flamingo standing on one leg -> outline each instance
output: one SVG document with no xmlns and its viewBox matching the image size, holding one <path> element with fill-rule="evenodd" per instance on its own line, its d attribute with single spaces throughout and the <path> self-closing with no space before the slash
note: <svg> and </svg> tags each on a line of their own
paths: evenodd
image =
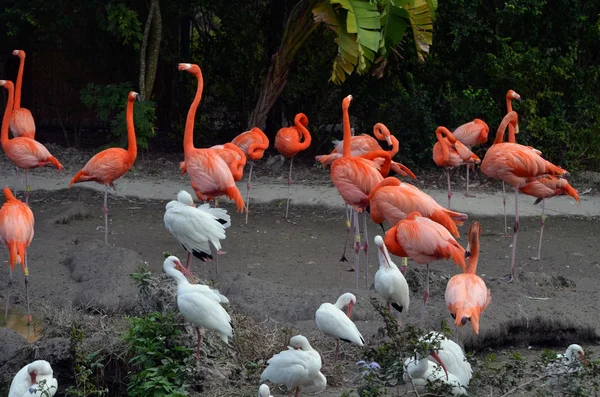
<svg viewBox="0 0 600 397">
<path fill-rule="evenodd" d="M 0 80 L 0 86 L 4 87 L 8 92 L 8 97 L 7 106 L 3 118 L 0 139 L 2 147 L 7 157 L 19 168 L 25 169 L 26 175 L 26 205 L 28 202 L 30 193 L 29 178 L 29 170 L 43 166 L 52 165 L 56 167 L 60 172 L 63 168 L 59 161 L 40 143 L 32 139 L 24 137 L 16 137 L 10 140 L 8 136 L 9 125 L 12 115 L 14 86 L 11 81 L 4 80 Z"/>
<path fill-rule="evenodd" d="M 456 128 L 453 133 L 457 140 L 466 146 L 470 150 L 473 146 L 486 143 L 488 138 L 489 128 L 485 122 L 479 119 L 474 119 L 473 121 L 464 124 Z M 470 165 L 467 163 L 466 170 L 467 175 L 466 178 L 466 190 L 465 197 L 475 197 L 469 194 L 469 173 Z M 473 170 L 475 171 L 474 165 Z"/>
<path fill-rule="evenodd" d="M 215 145 L 209 148 L 213 150 L 226 162 L 235 181 L 240 181 L 243 176 L 243 170 L 247 160 L 243 151 L 237 146 L 231 143 L 226 143 L 222 145 Z M 181 161 L 180 164 L 181 175 L 184 175 L 187 171 L 185 161 Z"/>
<path fill-rule="evenodd" d="M 489 177 L 503 180 L 514 188 L 515 194 L 515 219 L 512 251 L 511 272 L 507 279 L 510 282 L 516 278 L 515 265 L 517 240 L 519 227 L 518 206 L 518 198 L 519 188 L 524 187 L 527 183 L 528 178 L 533 178 L 547 174 L 558 177 L 565 177 L 569 175 L 567 171 L 549 162 L 541 157 L 533 148 L 509 142 L 503 142 L 504 129 L 499 128 L 494 143 L 488 150 L 483 160 L 481 167 L 483 173 Z"/>
<path fill-rule="evenodd" d="M 34 236 L 34 216 L 28 205 L 15 198 L 10 190 L 7 186 L 4 190 L 4 194 L 6 201 L 0 209 L 0 237 L 8 247 L 9 255 L 9 291 L 6 304 L 4 324 L 6 325 L 10 298 L 10 292 L 12 284 L 12 275 L 15 264 L 21 264 L 24 272 L 27 303 L 28 326 L 31 319 L 29 302 L 28 283 L 29 273 L 27 263 L 27 250 Z"/>
<path fill-rule="evenodd" d="M 247 186 L 246 209 L 245 225 L 248 223 L 248 211 L 250 199 L 250 194 L 252 174 L 255 159 L 256 160 L 260 160 L 263 156 L 265 151 L 269 145 L 269 140 L 262 130 L 256 127 L 254 127 L 249 131 L 244 132 L 233 139 L 232 143 L 242 149 L 248 159 L 250 159 L 250 167 Z"/>
<path fill-rule="evenodd" d="M 429 295 L 429 263 L 435 260 L 448 259 L 452 259 L 457 266 L 461 266 L 464 271 L 466 265 L 465 260 L 465 249 L 459 245 L 445 227 L 435 222 L 428 218 L 422 217 L 420 213 L 415 211 L 409 214 L 407 218 L 399 222 L 387 231 L 385 235 L 384 241 L 389 251 L 393 254 L 402 257 L 411 257 L 417 264 L 426 264 L 427 268 L 426 283 L 424 295 L 424 302 L 421 321 L 424 321 L 427 302 Z"/>
<path fill-rule="evenodd" d="M 137 157 L 137 149 L 133 115 L 134 101 L 140 101 L 139 93 L 131 91 L 128 95 L 128 101 L 126 111 L 126 117 L 128 140 L 128 146 L 127 150 L 120 148 L 112 148 L 106 149 L 94 155 L 78 173 L 71 180 L 69 187 L 76 183 L 91 181 L 105 185 L 104 194 L 104 224 L 105 243 L 108 243 L 108 204 L 107 199 L 109 186 L 116 190 L 114 182 L 130 170 Z"/>
<path fill-rule="evenodd" d="M 540 236 L 537 257 L 531 258 L 534 260 L 541 260 L 541 252 L 543 231 L 546 218 L 545 211 L 545 199 L 561 195 L 568 195 L 574 198 L 579 203 L 580 199 L 577 190 L 570 185 L 567 180 L 554 177 L 550 175 L 544 175 L 539 177 L 527 179 L 525 186 L 519 187 L 519 190 L 523 193 L 537 198 L 534 204 L 538 204 L 541 200 L 542 204 L 542 210 Z"/>
<path fill-rule="evenodd" d="M 479 239 L 481 232 L 481 228 L 479 222 L 473 222 L 469 229 L 468 235 L 469 243 L 466 252 L 468 256 L 468 264 L 464 273 L 453 276 L 449 281 L 446 288 L 445 296 L 445 300 L 448 310 L 455 321 L 456 327 L 460 327 L 471 321 L 472 328 L 477 335 L 479 332 L 479 319 L 481 314 L 491 302 L 491 292 L 486 286 L 485 282 L 476 273 L 479 255 Z"/>
<path fill-rule="evenodd" d="M 358 219 L 358 212 L 368 208 L 368 195 L 373 187 L 382 180 L 389 172 L 391 161 L 390 153 L 383 151 L 373 151 L 361 157 L 351 157 L 351 131 L 348 110 L 353 96 L 349 95 L 342 102 L 344 137 L 344 150 L 343 157 L 334 161 L 331 165 L 331 179 L 346 204 L 352 207 L 354 211 L 355 249 L 355 262 L 356 284 L 358 288 L 359 254 L 361 248 L 360 241 L 360 233 Z M 368 244 L 366 240 L 364 250 L 367 258 L 365 282 L 368 286 Z M 378 157 L 385 158 L 381 169 L 371 160 Z M 365 240 L 369 239 L 365 227 Z M 363 213 L 365 226 L 367 214 Z"/>
<path fill-rule="evenodd" d="M 292 181 L 291 177 L 292 173 L 293 159 L 298 152 L 305 150 L 309 147 L 312 139 L 310 133 L 306 127 L 308 124 L 308 119 L 306 115 L 302 113 L 298 113 L 295 117 L 293 127 L 288 127 L 282 128 L 277 132 L 274 145 L 278 152 L 285 157 L 290 158 L 290 167 L 288 179 L 288 193 L 285 216 L 286 220 L 288 219 L 289 204 L 290 198 L 290 189 Z"/>
<path fill-rule="evenodd" d="M 441 126 L 437 128 L 435 133 L 438 141 L 433 148 L 433 158 L 436 165 L 444 168 L 447 176 L 448 188 L 448 209 L 450 209 L 452 192 L 451 193 L 450 170 L 464 164 L 479 164 L 481 159 L 473 153 L 454 136 L 447 128 Z"/>
<path fill-rule="evenodd" d="M 198 106 L 201 100 L 203 89 L 203 79 L 201 71 L 197 64 L 184 63 L 180 63 L 178 67 L 179 71 L 186 71 L 196 77 L 198 83 L 196 93 L 187 115 L 184 138 L 185 168 L 190 178 L 192 186 L 199 200 L 209 200 L 222 195 L 227 195 L 230 199 L 235 201 L 238 211 L 243 211 L 244 207 L 244 201 L 236 185 L 232 174 L 227 164 L 214 149 L 207 148 L 199 149 L 194 147 L 193 134 L 195 115 Z"/>
</svg>

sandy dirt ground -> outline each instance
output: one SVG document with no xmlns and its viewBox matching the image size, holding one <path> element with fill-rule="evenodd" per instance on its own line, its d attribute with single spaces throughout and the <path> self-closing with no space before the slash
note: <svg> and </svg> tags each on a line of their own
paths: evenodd
<svg viewBox="0 0 600 397">
<path fill-rule="evenodd" d="M 344 291 L 354 292 L 358 298 L 354 319 L 367 340 L 375 340 L 382 323 L 369 304 L 369 296 L 376 296 L 371 284 L 378 265 L 372 238 L 382 230 L 369 220 L 370 254 L 367 279 L 364 254 L 360 257 L 359 288 L 355 286 L 356 273 L 351 270 L 354 253 L 349 244 L 346 255 L 351 262 L 339 262 L 346 236 L 344 208 L 328 180 L 330 172 L 309 167 L 298 167 L 297 184 L 292 185 L 291 223 L 284 221 L 287 169 L 285 164 L 258 167 L 248 226 L 227 200 L 221 200 L 221 205 L 232 213 L 232 224 L 223 248 L 228 253 L 219 257 L 219 275 L 215 273 L 214 262 L 202 263 L 194 261 L 195 272 L 200 276 L 213 280 L 237 309 L 261 320 L 269 318 L 307 332 L 314 331 L 314 312 L 323 301 L 333 302 Z M 465 234 L 471 221 L 478 220 L 483 226 L 479 272 L 491 290 L 493 301 L 482 317 L 480 335 L 476 337 L 470 328 L 461 329 L 460 338 L 467 350 L 485 352 L 494 349 L 526 348 L 530 346 L 556 346 L 558 350 L 574 342 L 587 346 L 597 344 L 600 327 L 600 293 L 597 287 L 600 274 L 597 246 L 600 236 L 600 201 L 596 176 L 581 178 L 580 192 L 586 192 L 579 207 L 569 198 L 556 198 L 548 201 L 542 260 L 536 260 L 541 208 L 532 205 L 533 199 L 520 200 L 522 217 L 517 249 L 518 281 L 508 284 L 501 277 L 509 272 L 512 239 L 500 236 L 503 227 L 502 200 L 495 184 L 489 184 L 483 175 L 475 185 L 476 199 L 464 198 L 460 176 L 455 175 L 457 193 L 453 196 L 453 209 L 466 212 L 470 219 L 460 230 L 462 246 L 466 246 Z M 110 272 L 100 260 L 85 264 L 86 277 L 74 277 L 73 265 L 67 260 L 77 246 L 83 247 L 103 239 L 102 187 L 89 183 L 66 189 L 68 180 L 84 162 L 83 158 L 68 165 L 61 176 L 51 169 L 33 172 L 31 206 L 36 218 L 35 236 L 28 254 L 33 311 L 40 302 L 59 306 L 80 297 L 81 284 Z M 170 235 L 163 225 L 164 206 L 181 188 L 189 188 L 187 177 L 159 175 L 144 170 L 148 162 L 142 162 L 137 173 L 119 181 L 117 194 L 111 193 L 109 200 L 109 245 L 115 249 L 125 248 L 139 254 L 139 263 L 127 264 L 129 270 L 145 261 L 152 272 L 161 272 L 164 250 L 185 259 L 185 251 Z M 436 262 L 431 265 L 431 292 L 426 323 L 429 328 L 438 329 L 442 321 L 451 322 L 444 303 L 444 292 L 447 280 L 459 271 L 451 262 Z M 402 321 L 418 323 L 421 312 L 425 267 L 409 262 L 408 280 L 411 287 L 411 304 Z M 422 186 L 444 206 L 446 201 L 443 180 L 429 173 Z M 15 273 L 12 304 L 24 311 L 23 275 L 20 270 Z M 3 163 L 0 184 L 14 186 L 14 169 Z M 7 276 L 0 279 L 0 301 L 4 302 L 7 294 Z M 509 228 L 513 227 L 513 195 L 509 193 Z M 162 166 L 176 168 L 176 161 L 162 159 Z M 3 245 L 0 252 L 5 264 L 8 254 Z M 336 389 L 325 395 L 339 395 L 341 389 Z M 239 184 L 245 196 L 245 184 Z"/>
</svg>

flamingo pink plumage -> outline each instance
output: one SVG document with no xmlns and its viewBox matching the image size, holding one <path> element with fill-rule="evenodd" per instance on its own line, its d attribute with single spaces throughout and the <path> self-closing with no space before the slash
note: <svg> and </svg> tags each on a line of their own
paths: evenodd
<svg viewBox="0 0 600 397">
<path fill-rule="evenodd" d="M 453 133 L 457 140 L 466 146 L 470 149 L 474 146 L 486 143 L 488 139 L 489 129 L 488 125 L 482 120 L 478 119 L 474 119 L 473 121 L 464 124 L 456 128 Z M 467 175 L 466 188 L 466 192 L 465 196 L 472 197 L 469 193 L 469 169 L 471 165 L 467 163 L 466 169 Z M 473 169 L 475 172 L 475 168 L 473 165 Z"/>
<path fill-rule="evenodd" d="M 26 56 L 25 51 L 21 50 L 14 50 L 12 54 L 19 57 L 20 60 L 18 73 L 16 83 L 14 98 L 13 111 L 10 123 L 10 129 L 14 137 L 24 137 L 34 139 L 36 129 L 33 117 L 29 110 L 21 107 L 22 82 L 24 69 L 24 64 Z"/>
</svg>

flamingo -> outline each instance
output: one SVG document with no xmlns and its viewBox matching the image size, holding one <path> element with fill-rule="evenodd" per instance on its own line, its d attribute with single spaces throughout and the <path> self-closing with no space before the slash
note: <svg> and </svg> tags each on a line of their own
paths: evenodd
<svg viewBox="0 0 600 397">
<path fill-rule="evenodd" d="M 54 377 L 52 368 L 49 362 L 42 360 L 38 360 L 26 365 L 20 369 L 13 379 L 9 390 L 8 397 L 53 397 L 57 391 L 58 383 Z"/>
<path fill-rule="evenodd" d="M 516 248 L 519 228 L 518 205 L 518 198 L 519 188 L 524 187 L 527 183 L 528 178 L 533 178 L 547 174 L 558 177 L 565 177 L 569 175 L 567 171 L 545 160 L 530 147 L 525 146 L 514 143 L 503 142 L 504 129 L 499 128 L 494 143 L 488 150 L 483 160 L 481 167 L 483 173 L 492 178 L 500 179 L 509 184 L 514 188 L 515 194 L 515 219 L 512 251 L 511 272 L 507 279 L 510 282 L 516 278 L 515 268 Z"/>
<path fill-rule="evenodd" d="M 479 164 L 481 159 L 473 153 L 454 136 L 447 128 L 440 126 L 436 130 L 435 134 L 438 142 L 433 146 L 433 158 L 436 165 L 444 168 L 447 176 L 448 186 L 448 209 L 450 209 L 451 197 L 452 196 L 450 178 L 450 170 L 461 165 L 467 164 Z"/>
<path fill-rule="evenodd" d="M 187 63 L 181 63 L 177 66 L 179 71 L 186 71 L 196 77 L 198 83 L 196 93 L 187 115 L 184 138 L 185 169 L 190 178 L 192 187 L 197 195 L 198 199 L 205 201 L 224 195 L 235 201 L 238 211 L 243 211 L 244 207 L 243 199 L 236 185 L 232 174 L 227 164 L 214 149 L 207 148 L 199 149 L 194 147 L 193 134 L 195 115 L 198 106 L 201 100 L 203 89 L 203 78 L 202 73 L 198 65 Z"/>
<path fill-rule="evenodd" d="M 589 363 L 585 356 L 583 348 L 577 344 L 572 344 L 566 349 L 565 354 L 557 354 L 557 358 L 553 362 L 548 364 L 546 368 L 546 374 L 551 375 L 555 378 L 558 376 L 572 374 L 580 371 L 582 362 L 587 364 Z"/>
<path fill-rule="evenodd" d="M 191 266 L 192 255 L 203 261 L 212 259 L 211 243 L 218 251 L 221 247 L 220 240 L 224 240 L 226 236 L 225 229 L 231 225 L 230 218 L 225 209 L 217 208 L 211 208 L 208 203 L 196 208 L 192 197 L 187 191 L 183 190 L 178 193 L 177 200 L 170 201 L 166 206 L 164 217 L 165 226 L 171 234 L 184 248 L 188 253 L 188 257 L 186 267 L 189 270 Z M 218 275 L 218 264 L 215 271 Z"/>
<path fill-rule="evenodd" d="M 235 181 L 240 181 L 243 176 L 243 169 L 246 164 L 246 157 L 243 151 L 237 146 L 231 143 L 226 143 L 222 145 L 215 145 L 210 148 L 217 152 L 218 155 L 226 162 Z M 185 161 L 180 162 L 181 175 L 184 175 L 187 171 Z"/>
<path fill-rule="evenodd" d="M 262 373 L 260 378 L 262 382 L 269 380 L 274 383 L 284 385 L 290 390 L 296 389 L 294 396 L 298 397 L 301 388 L 307 392 L 316 392 L 324 390 L 327 383 L 326 379 L 320 371 L 322 364 L 320 355 L 317 351 L 313 349 L 306 337 L 299 335 L 291 337 L 289 348 L 275 355 L 267 361 L 267 366 Z"/>
<path fill-rule="evenodd" d="M 491 301 L 491 292 L 486 286 L 485 282 L 476 273 L 479 255 L 479 239 L 481 232 L 481 227 L 479 222 L 473 222 L 469 229 L 468 236 L 469 241 L 466 253 L 468 256 L 468 264 L 464 273 L 453 276 L 449 281 L 446 288 L 445 296 L 445 300 L 448 310 L 455 321 L 456 327 L 460 327 L 466 324 L 470 319 L 472 328 L 477 335 L 479 332 L 479 318 Z"/>
<path fill-rule="evenodd" d="M 250 158 L 250 167 L 247 186 L 246 207 L 246 213 L 245 224 L 248 224 L 248 209 L 250 198 L 251 181 L 253 168 L 255 160 L 260 160 L 263 156 L 265 151 L 269 145 L 269 139 L 260 128 L 254 127 L 249 131 L 244 132 L 234 138 L 231 143 L 239 147 L 245 154 L 248 160 Z"/>
<path fill-rule="evenodd" d="M 305 150 L 310 146 L 312 139 L 310 133 L 306 127 L 308 124 L 308 119 L 306 115 L 302 113 L 298 113 L 295 117 L 293 127 L 286 127 L 279 130 L 276 135 L 274 145 L 278 152 L 285 157 L 290 158 L 290 167 L 288 179 L 288 194 L 286 208 L 285 218 L 287 221 L 288 217 L 290 195 L 290 189 L 292 181 L 291 177 L 292 173 L 293 159 L 298 152 Z"/>
<path fill-rule="evenodd" d="M 132 90 L 128 95 L 127 101 L 126 115 L 128 142 L 128 146 L 127 150 L 120 148 L 111 148 L 103 150 L 92 157 L 86 164 L 72 179 L 69 185 L 69 189 L 73 184 L 91 181 L 96 182 L 104 185 L 104 225 L 105 243 L 108 243 L 108 203 L 107 199 L 109 186 L 115 190 L 114 182 L 131 169 L 137 157 L 137 149 L 133 115 L 134 101 L 140 101 L 140 95 Z"/>
<path fill-rule="evenodd" d="M 471 365 L 467 360 L 465 354 L 459 345 L 453 341 L 445 337 L 442 333 L 432 331 L 427 334 L 419 338 L 419 342 L 431 347 L 434 352 L 438 355 L 439 359 L 443 362 L 448 373 L 456 377 L 461 386 L 468 387 L 471 378 L 473 373 Z M 427 358 L 432 363 L 436 363 L 438 360 L 430 354 Z"/>
<path fill-rule="evenodd" d="M 394 225 L 400 221 L 406 218 L 409 213 L 416 211 L 442 225 L 456 237 L 460 237 L 457 227 L 463 224 L 469 217 L 465 214 L 455 212 L 445 208 L 438 204 L 432 197 L 425 193 L 415 186 L 408 183 L 403 183 L 396 178 L 388 177 L 375 186 L 371 191 L 369 195 L 370 211 L 370 216 L 374 223 L 378 224 L 382 224 L 385 219 L 390 225 Z"/>
<path fill-rule="evenodd" d="M 220 304 L 230 302 L 217 291 L 212 289 L 205 285 L 190 284 L 186 276 L 193 278 L 191 274 L 181 263 L 177 257 L 173 256 L 169 256 L 163 263 L 163 268 L 166 274 L 173 278 L 177 283 L 177 305 L 179 310 L 183 317 L 195 327 L 198 339 L 196 355 L 198 361 L 200 358 L 200 347 L 202 339 L 200 331 L 200 326 L 215 331 L 227 345 L 229 338 L 233 337 L 233 326 L 230 316 Z"/>
<path fill-rule="evenodd" d="M 28 202 L 30 193 L 29 178 L 29 170 L 43 166 L 53 165 L 61 172 L 63 167 L 57 159 L 40 143 L 32 139 L 20 136 L 12 139 L 8 137 L 9 124 L 12 116 L 13 108 L 14 85 L 11 81 L 5 80 L 0 80 L 0 86 L 4 87 L 8 92 L 8 97 L 6 109 L 3 117 L 0 141 L 3 149 L 7 157 L 19 168 L 25 169 L 26 175 L 26 205 Z"/>
<path fill-rule="evenodd" d="M 401 257 L 411 257 L 417 264 L 426 264 L 427 269 L 426 282 L 426 286 L 423 298 L 424 302 L 421 321 L 424 321 L 427 302 L 429 295 L 429 264 L 431 261 L 444 259 L 452 259 L 457 266 L 460 265 L 464 272 L 465 266 L 465 249 L 459 245 L 445 227 L 427 218 L 423 217 L 420 213 L 415 211 L 410 213 L 406 219 L 400 221 L 386 232 L 384 239 L 385 244 L 391 253 Z"/>
<path fill-rule="evenodd" d="M 9 292 L 6 304 L 4 325 L 6 325 L 8 316 L 8 310 L 10 299 L 10 294 L 12 283 L 12 274 L 14 270 L 15 264 L 21 264 L 25 277 L 25 284 L 27 304 L 28 324 L 29 326 L 31 317 L 30 313 L 28 283 L 29 272 L 27 264 L 27 250 L 34 236 L 34 216 L 29 206 L 14 197 L 10 189 L 7 186 L 4 190 L 5 203 L 0 209 L 0 237 L 7 246 L 9 253 Z"/>
<path fill-rule="evenodd" d="M 363 347 L 365 341 L 355 325 L 350 318 L 354 306 L 356 302 L 356 297 L 350 293 L 345 293 L 337 299 L 336 304 L 327 303 L 323 303 L 316 312 L 315 319 L 318 327 L 324 334 L 335 338 L 336 342 L 335 361 L 337 361 L 340 339 L 349 343 L 353 343 Z M 343 313 L 342 309 L 347 306 L 347 313 Z"/>
<path fill-rule="evenodd" d="M 543 231 L 546 218 L 545 211 L 545 199 L 561 195 L 568 195 L 574 198 L 579 204 L 580 200 L 577 190 L 572 187 L 565 179 L 561 179 L 550 175 L 545 175 L 535 178 L 528 178 L 525 186 L 518 188 L 523 193 L 537 198 L 534 204 L 538 204 L 541 200 L 542 204 L 542 210 L 540 236 L 537 257 L 531 258 L 537 260 L 541 260 L 541 252 Z"/>
<path fill-rule="evenodd" d="M 19 57 L 20 61 L 15 90 L 14 97 L 13 111 L 10 122 L 10 129 L 14 137 L 24 137 L 34 139 L 36 127 L 32 114 L 28 109 L 21 107 L 21 101 L 22 83 L 24 68 L 25 57 L 26 57 L 25 51 L 21 50 L 14 50 L 12 54 Z"/>
<path fill-rule="evenodd" d="M 259 388 L 258 397 L 273 397 L 270 392 L 270 389 L 268 385 L 265 384 L 261 384 Z"/>
<path fill-rule="evenodd" d="M 505 96 L 507 109 L 507 113 L 509 113 L 513 111 L 512 102 L 513 100 L 517 100 L 520 104 L 521 102 L 521 96 L 517 93 L 514 90 L 510 89 Z"/>
<path fill-rule="evenodd" d="M 453 131 L 453 135 L 457 138 L 457 140 L 466 146 L 471 150 L 472 146 L 486 143 L 488 138 L 489 128 L 487 124 L 482 120 L 478 119 L 474 119 L 473 121 L 464 124 L 458 127 Z M 469 194 L 469 171 L 470 165 L 466 165 L 467 176 L 465 197 L 475 197 Z"/>
<path fill-rule="evenodd" d="M 374 289 L 386 300 L 388 311 L 390 313 L 393 306 L 400 314 L 403 310 L 408 313 L 409 304 L 410 300 L 409 295 L 409 288 L 406 279 L 392 260 L 385 245 L 382 236 L 375 236 L 374 242 L 379 249 L 379 270 L 375 273 Z"/>
<path fill-rule="evenodd" d="M 353 96 L 349 95 L 342 102 L 344 137 L 344 150 L 343 157 L 334 161 L 331 165 L 331 179 L 346 204 L 354 210 L 355 252 L 355 260 L 356 284 L 358 288 L 358 281 L 360 242 L 360 234 L 358 220 L 358 212 L 368 208 L 368 195 L 372 188 L 388 174 L 391 162 L 391 157 L 389 153 L 381 150 L 373 151 L 361 157 L 351 157 L 351 131 L 348 110 Z M 368 285 L 368 239 L 366 223 L 366 214 L 363 213 L 365 236 L 365 243 L 363 248 L 366 256 L 366 273 L 365 284 Z M 380 167 L 371 160 L 377 157 L 384 157 L 384 164 Z"/>
</svg>

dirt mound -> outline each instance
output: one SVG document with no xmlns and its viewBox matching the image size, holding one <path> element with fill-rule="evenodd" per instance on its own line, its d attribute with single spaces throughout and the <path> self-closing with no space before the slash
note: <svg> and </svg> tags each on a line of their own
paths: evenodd
<svg viewBox="0 0 600 397">
<path fill-rule="evenodd" d="M 0 367 L 1 367 L 12 358 L 27 345 L 27 341 L 20 335 L 15 331 L 8 328 L 0 328 Z"/>
<path fill-rule="evenodd" d="M 63 263 L 69 270 L 75 292 L 73 300 L 76 307 L 103 312 L 129 312 L 133 310 L 137 301 L 137 289 L 130 276 L 143 262 L 137 253 L 129 249 L 107 245 L 102 240 L 91 240 L 72 246 L 67 252 Z"/>
<path fill-rule="evenodd" d="M 67 224 L 74 220 L 80 220 L 85 219 L 91 216 L 90 210 L 81 202 L 74 202 L 63 206 L 57 210 L 55 215 L 48 220 L 52 224 Z"/>
</svg>

